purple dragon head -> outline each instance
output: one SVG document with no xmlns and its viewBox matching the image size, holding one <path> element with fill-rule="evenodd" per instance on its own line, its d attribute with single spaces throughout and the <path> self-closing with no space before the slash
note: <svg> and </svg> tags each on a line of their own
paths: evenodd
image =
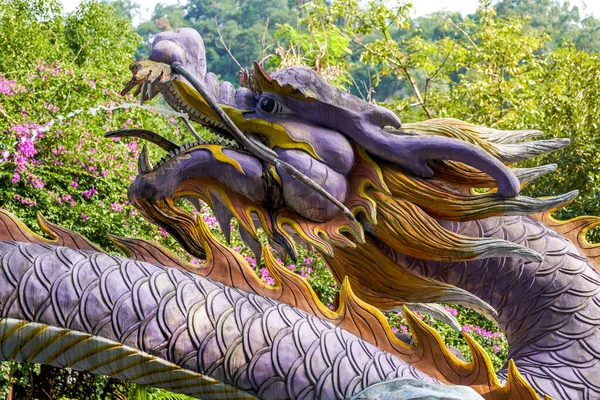
<svg viewBox="0 0 600 400">
<path fill-rule="evenodd" d="M 232 217 L 239 221 L 241 239 L 260 257 L 261 246 L 256 231 L 260 226 L 280 253 L 295 256 L 297 243 L 313 246 L 327 258 L 341 281 L 345 275 L 361 275 L 361 263 L 352 272 L 348 266 L 357 261 L 385 265 L 392 250 L 418 258 L 445 261 L 473 260 L 504 255 L 539 261 L 540 255 L 533 250 L 505 240 L 473 238 L 451 232 L 441 221 L 465 221 L 497 215 L 536 213 L 571 201 L 577 192 L 541 200 L 518 196 L 521 184 L 552 170 L 552 166 L 530 169 L 510 169 L 505 165 L 562 147 L 564 140 L 519 143 L 538 131 L 498 131 L 447 119 L 404 124 L 390 110 L 364 101 L 329 84 L 308 67 L 290 67 L 268 74 L 256 63 L 253 72 L 241 72 L 240 90 L 207 71 L 203 40 L 193 29 L 181 29 L 157 35 L 149 59 L 137 61 L 131 67 L 133 76 L 123 93 L 137 86 L 143 102 L 160 92 L 171 107 L 212 131 L 216 140 L 197 140 L 180 146 L 148 131 L 117 131 L 111 136 L 140 136 L 166 149 L 168 156 L 152 167 L 144 150 L 139 156 L 139 174 L 129 190 L 130 199 L 148 219 L 164 227 L 191 253 L 202 258 L 204 250 L 194 217 L 178 207 L 175 199 L 184 198 L 198 206 L 198 199 L 209 205 L 228 239 Z M 433 281 L 397 275 L 393 293 L 385 284 L 378 288 L 364 281 L 362 295 L 377 303 L 377 295 L 394 296 L 399 301 L 439 301 L 460 302 L 486 309 L 486 305 L 464 292 L 443 288 Z M 486 195 L 470 195 L 468 188 L 483 187 L 494 189 Z M 362 255 L 338 250 L 345 247 L 360 249 Z"/>
</svg>

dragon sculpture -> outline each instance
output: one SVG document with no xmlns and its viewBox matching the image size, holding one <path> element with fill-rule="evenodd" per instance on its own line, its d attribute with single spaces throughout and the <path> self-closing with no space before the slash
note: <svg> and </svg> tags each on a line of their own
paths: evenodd
<svg viewBox="0 0 600 400">
<path fill-rule="evenodd" d="M 160 94 L 170 106 L 223 138 L 213 142 L 197 141 L 177 145 L 148 130 L 124 130 L 108 133 L 108 137 L 135 136 L 151 141 L 169 153 L 155 166 L 150 165 L 145 147 L 140 154 L 137 177 L 128 190 L 129 199 L 147 219 L 169 231 L 190 254 L 207 260 L 201 267 L 185 262 L 163 248 L 146 240 L 112 237 L 129 258 L 110 255 L 77 234 L 39 218 L 40 227 L 51 239 L 38 236 L 7 212 L 0 213 L 0 352 L 2 359 L 34 361 L 110 375 L 208 399 L 411 398 L 422 396 L 468 399 L 597 399 L 600 389 L 600 248 L 585 241 L 586 232 L 600 222 L 595 216 L 557 222 L 549 213 L 575 199 L 577 192 L 539 200 L 519 195 L 521 186 L 555 169 L 554 164 L 535 168 L 511 168 L 507 165 L 566 147 L 567 139 L 526 141 L 539 131 L 498 131 L 447 118 L 403 124 L 391 111 L 361 100 L 328 84 L 308 67 L 291 67 L 268 74 L 256 63 L 253 72 L 241 72 L 239 89 L 207 72 L 203 39 L 191 28 L 157 34 L 149 58 L 131 64 L 133 77 L 122 93 L 134 91 L 144 102 Z M 509 343 L 509 362 L 496 373 L 485 351 L 464 332 L 473 361 L 460 360 L 444 344 L 439 334 L 404 307 L 409 303 L 458 303 L 481 310 L 497 320 Z M 284 256 L 296 257 L 297 245 L 314 247 L 325 258 L 341 288 L 335 312 L 324 306 L 305 279 L 280 266 L 268 246 Z M 276 278 L 275 286 L 264 285 L 242 256 L 217 240 L 204 223 L 177 206 L 180 198 L 209 205 L 228 239 L 232 217 L 239 222 L 241 237 Z M 411 328 L 411 340 L 394 336 L 382 312 L 402 308 Z M 259 242 L 258 227 L 268 236 L 269 245 Z M 471 188 L 490 188 L 484 195 L 471 192 Z"/>
</svg>

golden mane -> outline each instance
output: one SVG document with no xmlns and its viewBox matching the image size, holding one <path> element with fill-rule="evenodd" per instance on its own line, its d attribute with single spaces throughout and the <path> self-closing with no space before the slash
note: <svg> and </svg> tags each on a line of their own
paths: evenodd
<svg viewBox="0 0 600 400">
<path fill-rule="evenodd" d="M 497 216 L 516 215 L 526 215 L 563 206 L 575 199 L 576 191 L 552 198 L 538 199 L 522 196 L 503 198 L 495 194 L 495 181 L 485 174 L 458 162 L 446 161 L 431 163 L 436 175 L 433 179 L 418 178 L 389 162 L 379 162 L 369 159 L 370 164 L 380 172 L 388 193 L 373 188 L 366 192 L 376 205 L 377 222 L 372 225 L 373 233 L 390 247 L 403 254 L 426 260 L 445 261 L 466 261 L 493 256 L 518 256 L 528 259 L 538 259 L 537 253 L 519 245 L 499 239 L 470 237 L 454 233 L 443 227 L 437 220 L 458 221 L 469 221 Z M 511 155 L 501 143 L 515 141 L 527 136 L 538 135 L 539 131 L 503 131 L 477 126 L 453 119 L 434 119 L 421 122 L 404 124 L 400 131 L 414 135 L 441 135 L 475 144 L 505 163 L 510 165 Z M 554 168 L 538 169 L 537 176 L 535 169 L 516 169 L 523 185 L 530 180 Z M 484 194 L 473 193 L 470 188 L 481 187 L 491 190 Z"/>
</svg>

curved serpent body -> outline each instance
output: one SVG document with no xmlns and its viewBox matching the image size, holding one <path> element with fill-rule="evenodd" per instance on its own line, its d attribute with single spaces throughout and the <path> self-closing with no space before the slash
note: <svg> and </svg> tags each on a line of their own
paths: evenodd
<svg viewBox="0 0 600 400">
<path fill-rule="evenodd" d="M 514 360 L 519 370 L 535 388 L 556 398 L 573 399 L 592 399 L 600 397 L 600 274 L 580 252 L 574 244 L 556 232 L 530 217 L 497 217 L 461 223 L 443 222 L 444 226 L 453 231 L 471 236 L 500 237 L 534 249 L 544 256 L 543 263 L 504 257 L 460 262 L 439 262 L 419 260 L 396 253 L 390 254 L 399 264 L 426 276 L 461 287 L 489 303 L 498 311 L 498 321 L 509 343 L 509 358 Z M 506 368 L 498 373 L 506 376 Z"/>
<path fill-rule="evenodd" d="M 399 377 L 406 377 L 432 381 L 427 375 L 355 336 L 311 315 L 271 299 L 237 290 L 187 272 L 104 254 L 47 245 L 0 242 L 0 303 L 2 307 L 0 318 L 33 321 L 45 325 L 94 335 L 143 352 L 214 379 L 206 393 L 199 392 L 190 384 L 190 393 L 205 396 L 214 391 L 225 390 L 230 398 L 256 396 L 266 399 L 300 398 L 305 399 L 319 398 L 324 399 L 347 398 L 376 383 Z M 80 344 L 79 357 L 82 362 L 98 356 L 98 351 Z M 36 350 L 25 342 L 20 355 L 12 354 L 12 359 L 28 359 L 28 353 Z M 117 376 L 135 380 L 140 371 L 132 368 L 121 371 Z M 93 360 L 87 369 L 97 372 L 102 362 Z M 52 352 L 47 352 L 47 359 L 37 358 L 37 362 L 49 362 Z M 26 338 L 32 342 L 35 334 Z M 145 377 L 150 384 L 153 377 Z M 127 363 L 122 359 L 119 366 Z"/>
</svg>

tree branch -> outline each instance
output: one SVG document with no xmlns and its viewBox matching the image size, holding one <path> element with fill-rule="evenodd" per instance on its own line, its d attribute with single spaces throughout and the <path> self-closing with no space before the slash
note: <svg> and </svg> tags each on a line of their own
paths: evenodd
<svg viewBox="0 0 600 400">
<path fill-rule="evenodd" d="M 241 71 L 245 70 L 233 55 L 229 48 L 225 43 L 219 27 L 218 21 L 218 17 L 215 16 L 215 22 L 217 31 L 221 42 L 224 48 L 229 55 L 232 59 L 238 66 L 240 68 L 240 72 Z"/>
<path fill-rule="evenodd" d="M 463 29 L 452 21 L 451 18 L 448 18 L 448 20 L 453 27 L 454 27 L 462 33 L 468 40 L 475 49 L 479 51 L 479 47 L 477 45 L 472 39 L 468 33 Z"/>
<path fill-rule="evenodd" d="M 349 36 L 345 33 L 340 30 L 336 27 L 335 29 L 337 30 L 339 34 L 350 40 L 361 47 L 365 50 L 384 59 L 391 64 L 396 66 L 403 72 L 413 91 L 417 100 L 421 106 L 428 118 L 432 118 L 431 114 L 424 101 L 420 91 L 416 82 L 412 76 L 408 67 L 395 60 L 380 53 L 372 49 L 356 39 Z"/>
</svg>

